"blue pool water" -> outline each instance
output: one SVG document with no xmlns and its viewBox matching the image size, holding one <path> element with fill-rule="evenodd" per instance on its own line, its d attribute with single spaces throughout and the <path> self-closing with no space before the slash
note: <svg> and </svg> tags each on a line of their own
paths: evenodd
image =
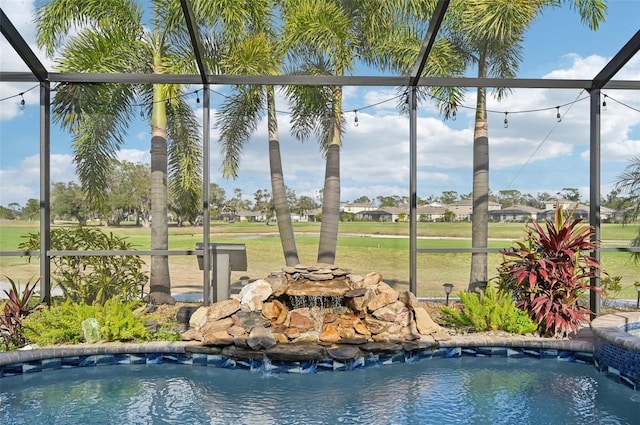
<svg viewBox="0 0 640 425">
<path fill-rule="evenodd" d="M 640 394 L 600 374 L 592 365 L 533 359 L 477 358 L 462 357 L 457 359 L 431 359 L 418 362 L 343 372 L 324 372 L 313 375 L 297 374 L 270 374 L 199 366 L 173 365 L 125 365 L 55 370 L 0 379 L 0 424 L 332 424 L 636 424 L 640 423 Z"/>
</svg>

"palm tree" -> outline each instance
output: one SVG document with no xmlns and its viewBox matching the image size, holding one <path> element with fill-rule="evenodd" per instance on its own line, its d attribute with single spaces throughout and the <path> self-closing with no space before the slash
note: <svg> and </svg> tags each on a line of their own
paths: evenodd
<svg viewBox="0 0 640 425">
<path fill-rule="evenodd" d="M 242 149 L 256 129 L 261 116 L 266 106 L 268 131 L 268 147 L 271 185 L 281 243 L 286 265 L 291 266 L 298 264 L 299 260 L 293 229 L 289 204 L 287 202 L 280 148 L 275 101 L 275 90 L 273 86 L 236 86 L 233 94 L 223 104 L 217 115 L 217 124 L 220 129 L 220 141 L 223 153 L 223 176 L 236 178 Z M 282 56 L 271 26 L 272 10 L 264 9 L 263 28 L 256 23 L 252 32 L 244 39 L 237 42 L 231 49 L 223 63 L 225 71 L 232 74 L 267 75 L 278 75 Z"/>
<path fill-rule="evenodd" d="M 522 43 L 526 31 L 534 20 L 548 8 L 560 6 L 562 2 L 558 0 L 541 0 L 510 2 L 494 0 L 460 0 L 453 3 L 444 24 L 451 40 L 457 44 L 461 56 L 467 65 L 477 67 L 477 78 L 511 78 L 516 76 L 521 59 Z M 486 97 L 486 87 L 477 87 L 477 95 L 474 133 L 473 164 L 473 185 L 472 248 L 486 248 L 488 237 L 489 168 L 489 136 L 487 122 Z M 565 0 L 569 5 L 578 12 L 581 18 L 592 30 L 596 30 L 606 15 L 606 5 L 604 0 Z M 473 253 L 471 263 L 469 289 L 487 284 L 487 253 Z M 505 88 L 497 88 L 493 93 L 499 101 L 507 94 Z M 444 103 L 448 103 L 450 108 L 455 109 L 456 104 L 445 98 Z M 461 90 L 455 97 L 462 97 Z"/>
<path fill-rule="evenodd" d="M 398 68 L 398 62 L 405 62 L 407 58 L 398 59 L 403 51 L 415 52 L 414 61 L 420 46 L 420 39 L 414 36 L 414 30 L 405 19 L 414 8 L 427 7 L 430 2 L 418 0 L 412 2 L 365 0 L 283 0 L 280 4 L 284 22 L 283 41 L 289 53 L 292 66 L 296 72 L 301 74 L 342 76 L 352 73 L 356 64 L 362 62 L 380 69 Z M 295 137 L 303 141 L 315 135 L 325 158 L 325 170 L 320 237 L 317 262 L 333 264 L 335 260 L 340 212 L 340 152 L 342 135 L 345 129 L 342 108 L 343 90 L 340 86 L 327 87 L 306 86 L 302 87 L 289 87 L 288 94 L 292 104 L 292 129 Z M 406 40 L 413 40 L 413 44 L 406 44 Z"/>
<path fill-rule="evenodd" d="M 614 189 L 628 194 L 628 196 L 624 203 L 633 207 L 633 214 L 625 213 L 624 221 L 626 221 L 630 218 L 625 216 L 631 215 L 631 220 L 635 220 L 635 219 L 640 211 L 640 156 L 635 156 L 630 161 L 626 168 L 624 173 L 618 176 Z M 640 229 L 639 227 L 637 236 L 631 241 L 631 247 L 640 247 Z M 640 263 L 640 252 L 632 252 L 632 258 L 636 263 Z"/>
<path fill-rule="evenodd" d="M 168 225 L 167 221 L 168 189 L 182 205 L 183 212 L 195 211 L 200 207 L 201 175 L 201 148 L 197 121 L 190 106 L 185 100 L 186 88 L 179 85 L 159 84 L 145 85 L 103 84 L 61 84 L 56 89 L 53 105 L 54 119 L 73 135 L 74 160 L 80 181 L 92 202 L 99 207 L 103 206 L 109 167 L 117 152 L 123 144 L 129 123 L 138 111 L 151 124 L 151 181 L 152 201 L 151 247 L 155 250 L 168 250 Z M 53 0 L 41 4 L 37 11 L 37 41 L 50 57 L 57 56 L 57 69 L 66 72 L 90 72 L 175 74 L 196 72 L 188 36 L 181 15 L 180 2 L 169 0 L 151 1 L 152 20 L 144 20 L 141 6 L 132 0 L 100 1 Z M 242 10 L 244 14 L 228 15 L 216 9 L 220 4 L 204 0 L 192 2 L 199 23 L 205 23 L 216 30 L 209 35 L 239 33 L 239 29 L 229 30 L 229 26 L 239 22 L 224 19 L 230 16 L 243 16 L 250 13 L 253 1 L 234 1 L 232 6 Z M 155 255 L 151 257 L 150 298 L 154 303 L 172 303 L 168 256 Z M 204 41 L 208 69 L 216 69 L 220 46 L 212 38 Z"/>
</svg>

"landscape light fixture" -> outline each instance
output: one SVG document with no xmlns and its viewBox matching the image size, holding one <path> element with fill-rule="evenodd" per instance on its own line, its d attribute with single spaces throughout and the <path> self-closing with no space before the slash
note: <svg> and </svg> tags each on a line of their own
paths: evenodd
<svg viewBox="0 0 640 425">
<path fill-rule="evenodd" d="M 636 309 L 639 309 L 640 307 L 640 286 L 636 286 L 637 294 L 637 300 Z"/>
<path fill-rule="evenodd" d="M 448 306 L 449 301 L 449 297 L 452 292 L 454 285 L 450 283 L 445 283 L 443 285 L 446 297 L 446 302 L 444 303 Z"/>
</svg>

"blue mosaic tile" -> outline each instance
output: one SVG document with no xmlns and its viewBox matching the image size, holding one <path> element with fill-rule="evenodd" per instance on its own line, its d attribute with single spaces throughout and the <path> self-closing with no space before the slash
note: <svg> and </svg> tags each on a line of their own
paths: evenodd
<svg viewBox="0 0 640 425">
<path fill-rule="evenodd" d="M 300 373 L 309 374 L 313 374 L 317 373 L 317 362 L 313 361 L 304 361 L 299 363 L 300 367 Z"/>
<path fill-rule="evenodd" d="M 229 369 L 236 369 L 236 361 L 226 356 L 218 355 L 208 355 L 208 360 L 207 362 L 209 366 L 224 368 Z"/>
<path fill-rule="evenodd" d="M 528 357 L 531 357 L 540 358 L 540 351 L 536 350 L 528 349 L 524 349 L 523 352 L 524 355 Z"/>
<path fill-rule="evenodd" d="M 522 349 L 512 348 L 507 348 L 507 357 L 512 358 L 522 358 L 524 357 L 524 353 Z"/>
<path fill-rule="evenodd" d="M 365 362 L 364 357 L 359 357 L 350 362 L 349 361 L 348 369 L 351 370 L 361 369 L 365 367 Z"/>
<path fill-rule="evenodd" d="M 178 357 L 175 355 L 171 355 L 163 354 L 162 357 L 162 361 L 165 363 L 178 363 Z"/>
<path fill-rule="evenodd" d="M 146 364 L 162 364 L 162 355 L 158 354 L 147 354 L 146 357 Z"/>
<path fill-rule="evenodd" d="M 432 349 L 426 349 L 419 352 L 418 353 L 420 359 L 429 359 L 434 357 L 434 350 Z"/>
<path fill-rule="evenodd" d="M 236 368 L 246 370 L 252 370 L 252 361 L 248 359 L 236 359 L 235 366 Z"/>
<path fill-rule="evenodd" d="M 478 356 L 478 349 L 466 347 L 461 349 L 461 355 L 464 356 L 474 357 Z M 444 357 L 447 355 L 445 354 L 443 357 Z"/>
<path fill-rule="evenodd" d="M 335 360 L 333 360 L 333 365 L 332 370 L 337 371 L 344 371 L 348 370 L 348 363 L 346 362 L 342 362 Z"/>
<path fill-rule="evenodd" d="M 456 358 L 461 357 L 461 348 L 459 347 L 453 347 L 448 349 L 447 349 L 444 354 L 444 357 L 447 358 Z"/>
<path fill-rule="evenodd" d="M 208 354 L 196 353 L 192 353 L 191 356 L 191 360 L 193 365 L 199 365 L 206 366 L 208 362 L 207 355 Z"/>
<path fill-rule="evenodd" d="M 142 364 L 146 364 L 147 362 L 147 356 L 145 355 L 129 354 L 129 364 L 136 365 Z"/>
<path fill-rule="evenodd" d="M 404 361 L 406 363 L 415 363 L 421 360 L 421 358 L 418 351 L 412 351 L 410 352 L 405 352 L 405 356 Z"/>
<path fill-rule="evenodd" d="M 51 359 L 44 359 L 41 361 L 42 369 L 45 370 L 50 370 L 57 369 L 61 368 L 61 359 L 59 358 L 55 358 Z"/>
<path fill-rule="evenodd" d="M 22 366 L 22 372 L 23 374 L 40 372 L 44 369 L 42 369 L 42 365 L 38 362 L 39 363 L 24 363 Z"/>
<path fill-rule="evenodd" d="M 67 366 L 68 367 L 78 367 L 80 364 L 82 360 L 79 356 L 70 356 L 72 357 L 67 357 L 61 358 L 61 366 L 63 367 Z"/>
<path fill-rule="evenodd" d="M 545 359 L 549 359 L 558 358 L 558 350 L 554 349 L 542 349 L 540 352 L 540 358 Z"/>
<path fill-rule="evenodd" d="M 364 357 L 365 365 L 367 367 L 372 367 L 379 366 L 380 362 L 380 358 L 378 354 L 369 353 L 368 355 Z"/>
<path fill-rule="evenodd" d="M 91 367 L 96 365 L 94 356 L 87 356 L 83 358 L 82 358 L 77 365 L 79 367 Z"/>
<path fill-rule="evenodd" d="M 562 350 L 563 351 L 558 351 L 558 353 L 557 358 L 562 361 L 570 362 L 574 362 L 575 360 L 575 352 L 568 351 Z"/>
<path fill-rule="evenodd" d="M 293 362 L 271 361 L 271 365 L 273 373 L 303 373 L 303 370 L 301 368 L 300 362 Z"/>
<path fill-rule="evenodd" d="M 131 356 L 127 354 L 117 354 L 115 355 L 114 356 L 115 362 L 118 364 L 123 364 L 130 365 L 131 363 Z"/>
</svg>

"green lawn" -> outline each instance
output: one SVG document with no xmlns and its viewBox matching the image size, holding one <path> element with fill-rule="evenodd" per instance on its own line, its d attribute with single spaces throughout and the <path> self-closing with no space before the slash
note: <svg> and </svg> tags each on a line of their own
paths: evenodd
<svg viewBox="0 0 640 425">
<path fill-rule="evenodd" d="M 409 270 L 408 238 L 409 226 L 405 223 L 344 222 L 340 224 L 340 236 L 338 241 L 337 264 L 362 274 L 374 271 L 381 273 L 387 282 L 399 289 L 408 288 Z M 234 279 L 244 274 L 254 278 L 265 277 L 269 272 L 281 269 L 283 261 L 276 224 L 267 225 L 258 223 L 214 223 L 211 228 L 211 242 L 236 243 L 246 244 L 249 268 L 247 272 L 233 272 Z M 454 293 L 466 288 L 469 276 L 470 253 L 428 254 L 418 253 L 418 296 L 443 296 L 442 283 L 449 282 L 455 285 Z M 459 248 L 470 247 L 471 223 L 418 223 L 419 248 Z M 602 262 L 606 270 L 613 276 L 622 276 L 623 291 L 621 297 L 636 298 L 633 282 L 640 279 L 640 268 L 633 263 L 628 253 L 602 253 Z M 202 287 L 202 275 L 193 256 L 170 256 L 172 285 Z M 320 223 L 295 223 L 296 241 L 302 263 L 315 263 Z M 0 225 L 0 251 L 15 250 L 25 234 L 38 231 L 38 223 L 14 222 L 2 221 Z M 513 246 L 513 241 L 525 237 L 524 225 L 513 223 L 491 223 L 489 247 L 504 248 Z M 23 281 L 38 275 L 38 261 L 28 264 L 26 258 L 2 256 L 0 260 L 0 276 L 6 276 Z M 170 227 L 170 250 L 194 249 L 196 242 L 201 241 L 202 228 L 192 227 Z M 602 239 L 605 246 L 628 246 L 627 242 L 635 236 L 636 226 L 606 225 L 601 228 Z M 150 229 L 123 226 L 116 228 L 103 227 L 103 231 L 125 236 L 140 250 L 150 250 Z M 489 254 L 489 277 L 493 276 L 502 259 L 500 254 Z"/>
</svg>

